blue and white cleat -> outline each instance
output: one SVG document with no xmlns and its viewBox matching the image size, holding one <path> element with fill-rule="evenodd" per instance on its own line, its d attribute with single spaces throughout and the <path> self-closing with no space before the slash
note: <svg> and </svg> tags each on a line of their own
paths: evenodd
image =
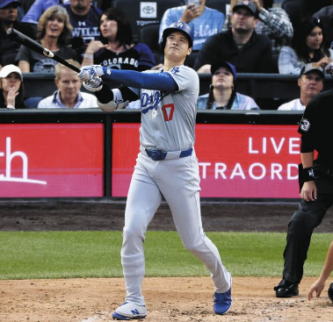
<svg viewBox="0 0 333 322">
<path fill-rule="evenodd" d="M 226 314 L 229 310 L 230 309 L 232 300 L 231 295 L 231 287 L 227 292 L 223 293 L 214 293 L 214 312 L 217 314 L 222 315 Z"/>
<path fill-rule="evenodd" d="M 126 320 L 143 319 L 146 317 L 147 311 L 145 305 L 139 305 L 135 303 L 131 302 L 125 302 L 112 314 L 112 318 L 116 320 Z"/>
</svg>

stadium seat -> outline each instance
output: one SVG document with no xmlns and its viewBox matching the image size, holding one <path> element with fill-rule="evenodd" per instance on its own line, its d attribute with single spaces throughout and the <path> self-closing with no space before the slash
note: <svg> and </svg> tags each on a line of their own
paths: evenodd
<svg viewBox="0 0 333 322">
<path fill-rule="evenodd" d="M 140 30 L 140 32 L 139 41 L 146 44 L 151 50 L 155 58 L 156 62 L 156 64 L 159 64 L 163 62 L 163 54 L 164 53 L 160 52 L 159 45 L 159 24 L 148 24 L 150 25 L 143 26 Z"/>
<path fill-rule="evenodd" d="M 125 0 L 113 0 L 113 7 L 119 8 L 126 12 L 130 19 L 132 28 L 133 36 L 134 40 L 139 40 L 140 33 L 140 29 L 144 26 L 150 24 L 159 24 L 165 11 L 170 8 L 183 5 L 186 3 L 182 0 L 155 0 L 151 1 Z"/>
<path fill-rule="evenodd" d="M 302 1 L 300 0 L 285 0 L 282 4 L 282 8 L 285 10 L 289 17 L 294 27 L 296 26 L 301 17 L 301 7 Z"/>
</svg>

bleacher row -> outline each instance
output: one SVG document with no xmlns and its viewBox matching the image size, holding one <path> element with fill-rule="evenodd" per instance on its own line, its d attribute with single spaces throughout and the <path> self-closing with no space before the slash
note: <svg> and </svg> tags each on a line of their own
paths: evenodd
<svg viewBox="0 0 333 322">
<path fill-rule="evenodd" d="M 261 109 L 270 110 L 274 110 L 283 103 L 296 98 L 299 97 L 299 88 L 297 84 L 297 75 L 264 74 L 263 74 L 242 73 L 238 74 L 237 87 L 237 91 L 241 93 L 253 97 Z M 29 97 L 37 97 L 41 96 L 45 97 L 52 94 L 56 89 L 54 81 L 54 74 L 46 73 L 28 73 L 23 74 L 26 92 L 29 93 Z M 211 80 L 211 74 L 199 74 L 200 82 L 200 94 L 208 93 Z M 332 89 L 333 78 L 326 78 L 324 89 Z"/>
</svg>

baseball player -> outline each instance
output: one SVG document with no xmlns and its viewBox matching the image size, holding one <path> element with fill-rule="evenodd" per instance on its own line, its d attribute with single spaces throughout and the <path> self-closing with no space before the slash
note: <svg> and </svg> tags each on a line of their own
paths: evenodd
<svg viewBox="0 0 333 322">
<path fill-rule="evenodd" d="M 223 265 L 217 248 L 203 231 L 200 208 L 198 161 L 194 149 L 196 114 L 196 103 L 199 91 L 199 78 L 194 70 L 183 65 L 186 58 L 192 52 L 193 32 L 186 23 L 177 22 L 164 30 L 160 45 L 164 53 L 164 66 L 159 70 L 149 70 L 142 72 L 111 69 L 95 65 L 83 67 L 79 75 L 88 90 L 95 91 L 101 109 L 108 111 L 123 107 L 130 101 L 137 99 L 141 87 L 141 106 L 140 151 L 138 155 L 127 198 L 121 257 L 126 288 L 126 300 L 112 315 L 114 319 L 125 320 L 144 318 L 147 312 L 141 286 L 145 272 L 145 264 L 143 244 L 148 226 L 164 197 L 170 207 L 175 225 L 185 247 L 205 264 L 211 274 L 215 286 L 214 301 L 214 312 L 223 316 L 231 307 L 231 275 Z M 119 81 L 126 86 L 110 90 L 106 85 L 100 84 L 98 77 Z"/>
</svg>

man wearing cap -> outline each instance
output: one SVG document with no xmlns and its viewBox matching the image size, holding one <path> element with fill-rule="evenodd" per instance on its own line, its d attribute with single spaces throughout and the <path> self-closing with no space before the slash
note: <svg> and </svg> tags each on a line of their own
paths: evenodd
<svg viewBox="0 0 333 322">
<path fill-rule="evenodd" d="M 255 32 L 255 26 L 257 21 L 258 13 L 256 5 L 250 1 L 244 1 L 233 7 L 233 13 L 231 17 L 232 28 L 227 31 L 219 33 L 208 38 L 200 50 L 194 65 L 194 69 L 201 73 L 209 73 L 212 62 L 217 61 L 227 61 L 234 65 L 239 73 L 269 73 L 277 71 L 274 65 L 270 40 L 267 36 L 259 35 Z"/>
<path fill-rule="evenodd" d="M 17 21 L 18 11 L 18 7 L 22 3 L 18 0 L 0 0 L 0 67 L 6 65 L 15 63 L 15 57 L 20 47 L 20 44 L 6 35 L 9 28 L 14 28 L 21 32 L 25 34 L 29 37 L 35 39 L 33 29 L 28 26 Z"/>
<path fill-rule="evenodd" d="M 331 139 L 332 135 L 332 123 L 333 111 L 332 107 L 333 95 L 333 90 L 328 90 L 318 94 L 307 105 L 299 125 L 298 131 L 301 135 L 301 144 L 300 148 L 301 156 L 301 163 L 299 167 L 299 175 L 300 193 L 301 201 L 297 211 L 293 215 L 288 225 L 286 245 L 284 252 L 284 267 L 281 282 L 274 289 L 276 296 L 281 298 L 296 296 L 299 294 L 298 286 L 303 276 L 303 270 L 313 231 L 316 227 L 320 225 L 327 211 L 333 204 L 333 151 Z M 315 149 L 319 153 L 315 160 Z"/>
<path fill-rule="evenodd" d="M 293 35 L 293 26 L 288 15 L 284 9 L 280 7 L 272 7 L 274 0 L 252 0 L 252 3 L 257 7 L 258 15 L 258 20 L 255 29 L 256 33 L 259 34 L 268 36 L 271 41 L 273 57 L 277 58 L 281 48 L 289 44 L 292 39 Z M 223 27 L 223 31 L 228 30 L 231 26 L 231 20 L 230 18 L 232 14 L 234 6 L 240 1 L 238 0 L 231 0 L 228 17 L 225 22 Z"/>
<path fill-rule="evenodd" d="M 305 110 L 307 105 L 313 97 L 322 91 L 324 86 L 324 81 L 325 75 L 321 67 L 316 67 L 314 63 L 309 63 L 304 66 L 301 71 L 298 81 L 298 85 L 300 88 L 300 98 L 295 99 L 291 101 L 281 105 L 278 109 L 283 111 L 292 110 L 296 111 Z"/>
<path fill-rule="evenodd" d="M 140 93 L 141 105 L 140 150 L 132 178 L 127 198 L 121 257 L 126 288 L 126 297 L 124 303 L 117 308 L 112 317 L 118 320 L 131 320 L 144 318 L 147 313 L 144 297 L 142 293 L 142 284 L 145 272 L 144 242 L 148 226 L 164 197 L 170 207 L 175 225 L 185 247 L 194 255 L 203 262 L 211 274 L 214 285 L 214 300 L 213 309 L 216 314 L 222 315 L 228 312 L 232 302 L 231 295 L 232 277 L 224 266 L 217 248 L 203 231 L 200 210 L 200 182 L 198 162 L 194 149 L 196 116 L 197 112 L 196 105 L 199 92 L 199 76 L 193 69 L 183 65 L 186 57 L 191 54 L 193 43 L 193 32 L 189 25 L 183 22 L 177 22 L 164 29 L 160 47 L 164 54 L 164 64 L 160 70 L 147 70 L 143 72 L 113 69 L 96 65 L 83 67 L 79 76 L 87 89 L 95 92 L 101 108 L 106 111 L 112 111 L 117 108 L 125 107 L 123 102 L 137 100 Z M 127 86 L 111 90 L 105 85 L 100 85 L 99 77 L 118 81 Z"/>
</svg>

